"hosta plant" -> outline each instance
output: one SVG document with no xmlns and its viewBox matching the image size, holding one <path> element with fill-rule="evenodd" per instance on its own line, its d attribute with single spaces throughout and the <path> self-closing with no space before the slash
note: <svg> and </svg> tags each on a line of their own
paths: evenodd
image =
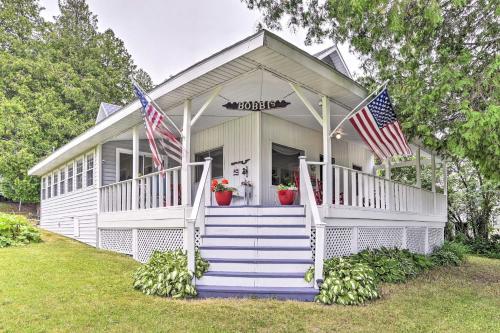
<svg viewBox="0 0 500 333">
<path fill-rule="evenodd" d="M 368 265 L 361 263 L 354 263 L 348 260 L 340 258 L 334 258 L 324 262 L 329 269 L 325 273 L 325 278 L 320 287 L 320 293 L 316 297 L 316 301 L 326 304 L 359 305 L 364 303 L 369 300 L 374 299 L 379 297 L 378 289 L 374 272 Z"/>
<path fill-rule="evenodd" d="M 23 216 L 10 214 L 0 213 L 0 248 L 10 246 L 14 246 L 25 245 L 34 242 L 40 242 L 41 240 L 39 230 L 35 227 Z"/>
<path fill-rule="evenodd" d="M 192 281 L 193 277 L 193 273 L 189 272 L 187 268 L 187 256 L 185 252 L 181 250 L 163 252 L 155 251 L 152 255 L 147 263 L 138 268 L 134 274 L 134 288 L 139 290 L 148 295 L 154 295 L 177 298 L 183 298 L 194 297 L 197 293 Z M 196 251 L 196 265 L 194 275 L 199 279 L 208 268 L 209 263 L 201 257 L 198 251 Z"/>
<path fill-rule="evenodd" d="M 465 257 L 469 249 L 467 246 L 457 242 L 445 242 L 442 247 L 436 249 L 432 252 L 431 258 L 434 264 L 438 266 L 457 266 L 465 261 Z"/>
</svg>

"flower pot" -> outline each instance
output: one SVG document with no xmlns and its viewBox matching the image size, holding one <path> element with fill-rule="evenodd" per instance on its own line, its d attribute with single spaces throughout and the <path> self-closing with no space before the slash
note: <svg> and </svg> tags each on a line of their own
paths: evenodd
<svg viewBox="0 0 500 333">
<path fill-rule="evenodd" d="M 292 205 L 294 201 L 295 197 L 295 191 L 291 190 L 279 190 L 278 193 L 278 198 L 282 206 L 283 205 Z"/>
<path fill-rule="evenodd" d="M 219 206 L 229 206 L 231 202 L 233 194 L 233 192 L 231 191 L 217 191 L 219 192 L 215 192 L 215 197 L 216 201 Z"/>
</svg>

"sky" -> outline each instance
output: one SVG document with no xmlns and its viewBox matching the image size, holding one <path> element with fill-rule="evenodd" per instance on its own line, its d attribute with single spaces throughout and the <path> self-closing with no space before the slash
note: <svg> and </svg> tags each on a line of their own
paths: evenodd
<svg viewBox="0 0 500 333">
<path fill-rule="evenodd" d="M 98 26 L 101 31 L 111 28 L 119 38 L 123 40 L 127 49 L 138 66 L 149 73 L 156 85 L 169 77 L 218 51 L 255 33 L 260 17 L 259 11 L 251 11 L 238 0 L 87 0 L 90 9 L 98 18 Z M 310 53 L 316 53 L 332 45 L 331 41 L 309 46 L 304 45 L 305 31 L 294 32 L 285 27 L 280 31 L 273 31 L 279 36 Z M 355 56 L 350 53 L 346 44 L 338 46 L 352 74 L 359 73 L 359 62 Z M 41 14 L 48 20 L 59 14 L 57 0 L 40 0 L 41 7 L 45 7 Z"/>
</svg>

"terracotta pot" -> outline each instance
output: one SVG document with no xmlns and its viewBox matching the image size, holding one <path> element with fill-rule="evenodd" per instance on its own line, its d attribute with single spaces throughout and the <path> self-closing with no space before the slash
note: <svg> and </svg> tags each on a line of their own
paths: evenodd
<svg viewBox="0 0 500 333">
<path fill-rule="evenodd" d="M 219 192 L 215 192 L 215 197 L 216 201 L 219 206 L 229 206 L 231 202 L 233 194 L 233 192 L 231 191 L 217 191 Z"/>
<path fill-rule="evenodd" d="M 295 197 L 295 191 L 291 190 L 279 190 L 278 193 L 278 197 L 281 204 L 282 205 L 292 205 L 294 201 Z"/>
</svg>

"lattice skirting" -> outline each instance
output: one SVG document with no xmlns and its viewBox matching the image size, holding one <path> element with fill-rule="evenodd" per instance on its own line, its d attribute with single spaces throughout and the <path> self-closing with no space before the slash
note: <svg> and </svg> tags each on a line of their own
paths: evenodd
<svg viewBox="0 0 500 333">
<path fill-rule="evenodd" d="M 146 262 L 155 250 L 164 251 L 182 249 L 184 240 L 184 229 L 180 228 L 171 228 L 167 229 L 99 229 L 99 238 L 100 248 L 134 256 L 139 262 Z"/>
<path fill-rule="evenodd" d="M 330 226 L 325 228 L 325 259 L 346 256 L 367 249 L 374 249 L 382 247 L 393 248 L 406 248 L 412 252 L 419 253 L 431 253 L 433 249 L 442 245 L 444 240 L 444 228 L 422 227 L 350 227 Z M 316 244 L 315 238 L 316 232 L 313 227 L 311 234 L 311 248 L 314 256 Z"/>
</svg>

